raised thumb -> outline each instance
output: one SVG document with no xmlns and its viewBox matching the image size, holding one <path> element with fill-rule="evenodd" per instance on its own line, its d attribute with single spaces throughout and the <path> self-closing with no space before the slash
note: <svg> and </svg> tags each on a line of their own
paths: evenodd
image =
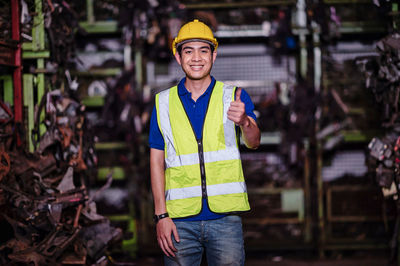
<svg viewBox="0 0 400 266">
<path fill-rule="evenodd" d="M 238 87 L 236 90 L 235 97 L 235 101 L 237 102 L 241 102 L 241 96 L 242 88 Z"/>
</svg>

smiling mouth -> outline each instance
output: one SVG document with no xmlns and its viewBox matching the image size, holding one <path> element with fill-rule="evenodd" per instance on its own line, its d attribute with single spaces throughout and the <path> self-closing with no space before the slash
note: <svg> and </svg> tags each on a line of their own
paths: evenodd
<svg viewBox="0 0 400 266">
<path fill-rule="evenodd" d="M 199 70 L 203 68 L 203 65 L 194 65 L 190 66 L 193 70 Z"/>
</svg>

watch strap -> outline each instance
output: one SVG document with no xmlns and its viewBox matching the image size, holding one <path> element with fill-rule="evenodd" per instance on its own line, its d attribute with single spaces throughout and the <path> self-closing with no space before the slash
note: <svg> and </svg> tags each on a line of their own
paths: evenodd
<svg viewBox="0 0 400 266">
<path fill-rule="evenodd" d="M 164 213 L 159 215 L 154 215 L 154 222 L 157 224 L 159 220 L 169 217 L 169 214 L 168 213 Z"/>
</svg>

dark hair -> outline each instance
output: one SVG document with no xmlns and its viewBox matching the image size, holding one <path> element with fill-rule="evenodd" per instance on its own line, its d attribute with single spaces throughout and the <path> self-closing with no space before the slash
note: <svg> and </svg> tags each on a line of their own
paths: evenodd
<svg viewBox="0 0 400 266">
<path fill-rule="evenodd" d="M 182 48 L 183 45 L 182 44 L 178 44 L 176 48 L 176 49 L 180 56 L 181 56 Z M 207 43 L 210 45 L 211 53 L 213 53 L 215 49 L 215 46 L 211 44 Z"/>
</svg>

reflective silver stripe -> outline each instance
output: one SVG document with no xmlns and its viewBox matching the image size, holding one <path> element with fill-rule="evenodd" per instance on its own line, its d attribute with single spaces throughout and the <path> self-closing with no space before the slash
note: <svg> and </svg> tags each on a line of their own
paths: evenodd
<svg viewBox="0 0 400 266">
<path fill-rule="evenodd" d="M 231 183 L 228 183 L 212 185 L 207 186 L 207 196 L 213 196 L 229 194 L 242 193 L 247 193 L 247 190 L 245 182 L 235 182 Z M 196 197 L 201 197 L 202 195 L 200 186 L 193 186 L 195 187 L 178 188 L 170 189 L 165 192 L 165 196 L 167 201 L 171 200 L 184 199 Z"/>
<path fill-rule="evenodd" d="M 224 160 L 229 160 L 240 159 L 240 155 L 237 148 L 235 147 L 228 147 L 224 150 L 221 150 L 209 152 L 205 152 L 204 155 L 204 162 L 207 163 L 219 161 Z M 199 157 L 197 153 L 193 153 L 195 154 L 190 154 L 178 156 L 169 156 L 168 160 L 167 161 L 167 168 L 174 167 L 178 167 L 184 165 L 190 165 L 199 164 Z"/>
<path fill-rule="evenodd" d="M 171 165 L 179 166 L 179 159 L 176 155 L 176 151 L 174 147 L 173 135 L 170 121 L 169 112 L 169 103 L 170 89 L 163 91 L 159 93 L 159 111 L 158 109 L 160 119 L 161 131 L 163 135 L 166 146 L 166 156 L 165 160 L 167 168 L 172 167 Z"/>
<path fill-rule="evenodd" d="M 223 116 L 224 134 L 225 140 L 225 144 L 228 150 L 228 147 L 233 147 L 237 148 L 236 137 L 235 127 L 234 122 L 228 119 L 227 118 L 227 112 L 229 108 L 232 101 L 232 96 L 235 90 L 235 87 L 230 85 L 224 84 L 223 89 L 223 102 L 224 106 L 223 112 L 224 110 Z"/>
<path fill-rule="evenodd" d="M 166 201 L 173 200 L 190 198 L 197 197 L 201 197 L 202 195 L 201 187 L 199 186 L 193 186 L 195 187 L 178 188 L 170 189 L 165 192 Z"/>
<path fill-rule="evenodd" d="M 240 155 L 238 151 L 237 147 L 226 147 L 226 149 L 225 150 L 221 150 L 209 152 L 205 152 L 204 155 L 204 159 L 205 163 L 215 162 L 218 161 L 225 160 L 229 160 L 240 159 Z"/>
<path fill-rule="evenodd" d="M 209 196 L 213 196 L 229 194 L 241 193 L 245 193 L 247 192 L 247 188 L 245 182 L 234 182 L 232 183 L 228 183 L 212 185 L 207 186 L 207 195 Z"/>
<path fill-rule="evenodd" d="M 166 167 L 168 168 L 173 167 L 177 167 L 185 165 L 190 165 L 199 164 L 199 157 L 198 153 L 192 153 L 194 154 L 190 154 L 178 156 L 174 155 L 175 156 L 169 156 L 169 157 L 166 161 Z"/>
</svg>

